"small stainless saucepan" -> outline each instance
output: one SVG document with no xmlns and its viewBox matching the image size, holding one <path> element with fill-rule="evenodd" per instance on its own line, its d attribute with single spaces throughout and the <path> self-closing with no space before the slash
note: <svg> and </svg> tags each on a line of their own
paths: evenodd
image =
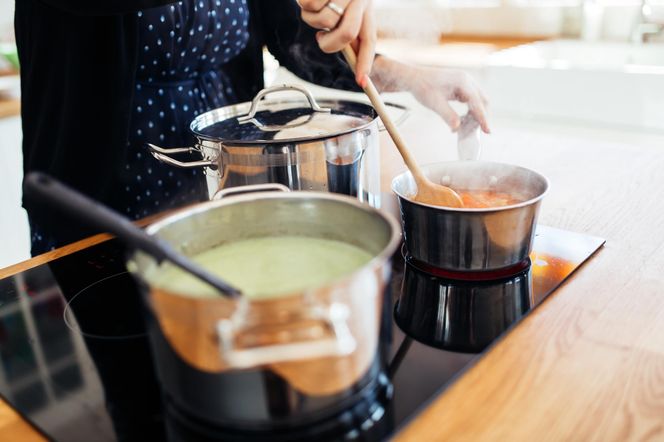
<svg viewBox="0 0 664 442">
<path fill-rule="evenodd" d="M 424 167 L 425 172 L 433 181 L 455 189 L 470 190 L 488 190 L 522 196 L 523 202 L 503 207 L 487 208 L 452 208 L 431 206 L 415 202 L 411 199 L 416 192 L 416 186 L 411 174 L 407 171 L 393 179 L 392 188 L 398 197 L 406 246 L 409 253 L 414 259 L 440 269 L 461 272 L 477 272 L 507 269 L 527 262 L 534 237 L 534 231 L 541 202 L 549 187 L 548 179 L 536 172 L 519 166 L 499 163 L 478 161 L 458 161 L 432 164 Z"/>
</svg>

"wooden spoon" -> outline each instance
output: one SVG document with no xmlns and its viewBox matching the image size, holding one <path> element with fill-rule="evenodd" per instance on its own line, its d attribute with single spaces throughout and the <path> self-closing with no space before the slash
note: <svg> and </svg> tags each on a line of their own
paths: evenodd
<svg viewBox="0 0 664 442">
<path fill-rule="evenodd" d="M 363 90 L 368 97 L 392 139 L 403 159 L 413 176 L 417 185 L 417 193 L 412 199 L 417 202 L 431 205 L 452 207 L 456 208 L 463 207 L 463 203 L 460 197 L 455 191 L 448 187 L 437 184 L 428 179 L 415 161 L 403 140 L 395 125 L 389 116 L 386 108 L 378 92 L 370 78 L 367 78 L 366 86 Z M 342 52 L 346 60 L 354 72 L 356 67 L 356 54 L 350 46 L 346 46 Z"/>
</svg>

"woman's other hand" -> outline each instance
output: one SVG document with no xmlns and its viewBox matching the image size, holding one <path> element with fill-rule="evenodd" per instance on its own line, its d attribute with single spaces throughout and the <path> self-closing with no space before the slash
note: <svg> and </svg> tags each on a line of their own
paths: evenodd
<svg viewBox="0 0 664 442">
<path fill-rule="evenodd" d="M 487 117 L 487 110 L 488 100 L 471 76 L 460 70 L 409 65 L 381 56 L 375 60 L 372 78 L 381 92 L 402 91 L 410 91 L 419 102 L 438 113 L 445 121 L 453 131 L 458 130 L 461 123 L 461 118 L 450 105 L 451 100 L 467 104 L 470 113 L 476 120 L 485 133 L 490 133 Z"/>
<path fill-rule="evenodd" d="M 302 19 L 311 26 L 322 31 L 315 36 L 322 51 L 329 53 L 339 52 L 350 43 L 357 54 L 356 82 L 364 88 L 366 79 L 371 71 L 375 54 L 376 38 L 376 29 L 371 0 L 297 0 L 302 10 Z"/>
</svg>

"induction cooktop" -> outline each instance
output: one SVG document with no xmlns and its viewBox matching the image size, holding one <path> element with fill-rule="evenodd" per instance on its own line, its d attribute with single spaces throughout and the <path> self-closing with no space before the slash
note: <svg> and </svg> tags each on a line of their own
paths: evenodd
<svg viewBox="0 0 664 442">
<path fill-rule="evenodd" d="M 163 440 L 171 436 L 172 427 L 164 424 L 164 409 L 155 377 L 137 288 L 124 266 L 124 247 L 115 240 L 110 240 L 0 280 L 0 395 L 46 437 L 61 442 L 136 440 Z M 494 281 L 455 281 L 433 276 L 395 255 L 391 288 L 393 303 L 393 338 L 389 370 L 390 394 L 381 396 L 381 411 L 370 424 L 374 431 L 364 431 L 368 421 L 355 431 L 337 435 L 333 439 L 381 440 L 395 433 L 478 359 L 484 352 L 538 305 L 604 244 L 604 239 L 543 226 L 538 226 L 529 267 L 512 276 Z"/>
</svg>

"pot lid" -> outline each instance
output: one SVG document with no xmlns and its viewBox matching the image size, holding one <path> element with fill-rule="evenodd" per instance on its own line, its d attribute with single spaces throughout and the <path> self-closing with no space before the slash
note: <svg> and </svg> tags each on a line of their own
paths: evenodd
<svg viewBox="0 0 664 442">
<path fill-rule="evenodd" d="M 258 93 L 253 101 L 224 107 L 210 111 L 199 116 L 192 122 L 191 129 L 194 134 L 205 139 L 231 144 L 256 144 L 297 142 L 328 138 L 354 131 L 367 125 L 376 119 L 376 113 L 369 104 L 346 100 L 315 100 L 309 91 L 301 87 L 284 85 L 265 89 Z M 263 98 L 269 93 L 293 89 L 304 94 L 303 99 L 268 100 Z"/>
</svg>

